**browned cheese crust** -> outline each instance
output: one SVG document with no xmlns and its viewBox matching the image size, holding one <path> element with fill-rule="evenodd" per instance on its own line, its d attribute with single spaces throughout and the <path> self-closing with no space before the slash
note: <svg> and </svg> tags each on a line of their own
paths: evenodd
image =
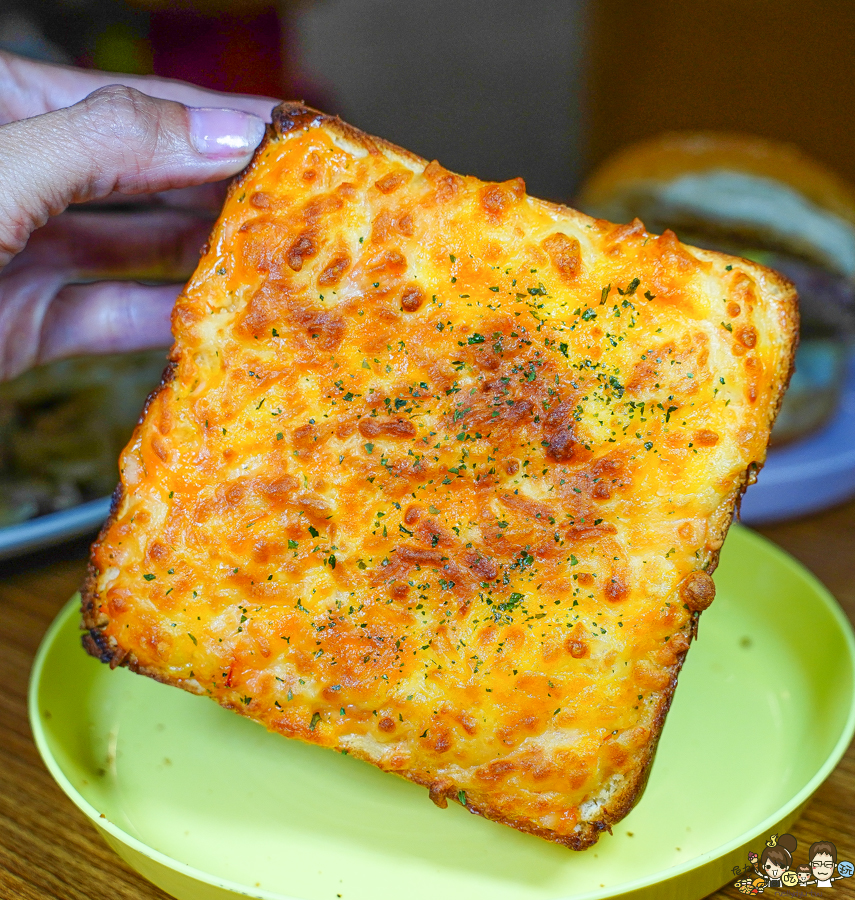
<svg viewBox="0 0 855 900">
<path fill-rule="evenodd" d="M 121 479 L 109 519 L 95 544 L 83 593 L 84 646 L 102 660 L 204 695 L 284 735 L 342 750 L 425 786 L 440 806 L 451 798 L 475 813 L 580 850 L 630 811 L 642 791 L 698 616 L 715 595 L 710 577 L 740 496 L 764 461 L 768 437 L 791 371 L 797 331 L 795 290 L 776 273 L 747 261 L 682 245 L 673 234 L 650 235 L 640 222 L 617 226 L 527 196 L 521 179 L 495 185 L 455 174 L 302 105 L 282 104 L 253 162 L 235 182 L 197 270 L 175 306 L 172 362 L 121 459 Z"/>
</svg>

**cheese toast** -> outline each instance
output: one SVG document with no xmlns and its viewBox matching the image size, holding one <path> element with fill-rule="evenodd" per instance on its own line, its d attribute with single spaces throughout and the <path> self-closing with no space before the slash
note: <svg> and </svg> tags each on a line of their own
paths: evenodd
<svg viewBox="0 0 855 900">
<path fill-rule="evenodd" d="M 338 749 L 427 787 L 434 803 L 459 802 L 472 812 L 578 850 L 588 847 L 631 809 L 643 789 L 686 652 L 715 590 L 710 576 L 741 495 L 764 461 L 769 433 L 790 375 L 797 332 L 796 294 L 787 280 L 752 262 L 682 245 L 673 233 L 650 235 L 640 221 L 618 226 L 526 195 L 522 179 L 492 184 L 458 175 L 303 105 L 282 104 L 251 164 L 235 181 L 197 269 L 175 305 L 171 362 L 124 453 L 111 516 L 94 546 L 83 594 L 84 647 L 96 657 L 215 700 L 283 735 Z"/>
</svg>

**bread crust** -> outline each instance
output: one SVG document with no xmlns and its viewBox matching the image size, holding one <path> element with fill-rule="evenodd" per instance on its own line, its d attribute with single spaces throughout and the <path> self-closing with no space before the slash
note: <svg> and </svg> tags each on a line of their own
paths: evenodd
<svg viewBox="0 0 855 900">
<path fill-rule="evenodd" d="M 510 816 L 501 808 L 467 792 L 465 805 L 471 812 L 579 851 L 593 845 L 604 830 L 608 831 L 630 811 L 642 795 L 690 641 L 696 637 L 700 612 L 693 612 L 682 630 L 687 648 L 676 654 L 674 662 L 668 669 L 668 685 L 660 694 L 653 716 L 650 736 L 643 748 L 635 770 L 624 778 L 618 789 L 609 789 L 601 799 L 593 798 L 597 813 L 579 821 L 573 832 L 560 833 L 523 816 Z M 115 491 L 110 515 L 93 547 L 87 576 L 81 589 L 84 649 L 112 667 L 123 665 L 134 671 L 194 693 L 206 693 L 195 677 L 178 677 L 142 662 L 134 651 L 120 646 L 115 637 L 106 633 L 110 618 L 104 611 L 98 583 L 105 573 L 97 563 L 101 546 L 109 540 L 126 496 L 122 483 Z M 371 154 L 391 156 L 415 171 L 428 165 L 425 160 L 386 141 L 372 137 L 332 117 L 296 103 L 284 103 L 274 111 L 272 125 L 249 167 L 234 180 L 228 192 L 231 199 L 247 184 L 273 143 L 300 129 L 325 129 Z M 794 287 L 776 273 L 754 263 L 690 247 L 695 258 L 720 265 L 727 260 L 774 294 L 783 313 L 778 338 L 787 351 L 780 359 L 771 382 L 766 424 L 768 436 L 792 373 L 798 330 L 798 313 Z M 746 467 L 710 521 L 708 543 L 710 550 L 703 570 L 710 576 L 717 566 L 721 545 L 746 487 L 755 479 L 763 460 L 755 460 Z M 458 800 L 459 787 L 444 777 L 429 778 L 416 771 L 400 771 L 389 766 L 356 745 L 347 752 L 428 788 L 433 801 L 444 807 L 447 799 Z M 159 397 L 165 396 L 176 377 L 177 366 L 174 362 L 165 371 L 160 385 L 149 398 L 130 446 L 140 440 L 147 414 Z M 225 696 L 215 697 L 223 706 L 255 719 L 250 710 Z M 570 211 L 555 204 L 541 203 L 542 207 L 566 216 Z M 614 227 L 605 223 L 596 223 L 601 230 Z M 308 733 L 295 735 L 308 739 Z"/>
</svg>

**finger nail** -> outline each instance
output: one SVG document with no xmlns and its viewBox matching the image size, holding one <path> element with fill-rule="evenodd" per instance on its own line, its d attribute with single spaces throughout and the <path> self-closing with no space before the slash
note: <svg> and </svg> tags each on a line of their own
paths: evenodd
<svg viewBox="0 0 855 900">
<path fill-rule="evenodd" d="M 231 158 L 243 156 L 254 150 L 264 136 L 265 126 L 261 118 L 253 114 L 227 108 L 196 108 L 188 107 L 190 137 L 196 150 L 205 156 L 217 158 Z"/>
</svg>

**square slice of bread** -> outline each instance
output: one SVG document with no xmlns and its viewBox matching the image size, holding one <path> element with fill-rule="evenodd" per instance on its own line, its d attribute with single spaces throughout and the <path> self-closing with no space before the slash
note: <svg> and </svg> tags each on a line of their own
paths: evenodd
<svg viewBox="0 0 855 900">
<path fill-rule="evenodd" d="M 769 433 L 789 377 L 797 334 L 796 297 L 789 282 L 755 263 L 682 245 L 674 234 L 650 235 L 640 221 L 618 226 L 527 196 L 522 179 L 491 184 L 461 176 L 301 105 L 283 104 L 249 168 L 235 181 L 199 265 L 174 308 L 172 361 L 121 459 L 121 479 L 109 520 L 94 547 L 83 595 L 84 645 L 95 656 L 212 699 L 280 734 L 344 751 L 425 786 L 435 803 L 460 802 L 472 812 L 576 849 L 586 848 L 629 811 L 641 793 L 699 614 L 714 598 L 711 574 L 741 494 L 764 461 Z"/>
</svg>

